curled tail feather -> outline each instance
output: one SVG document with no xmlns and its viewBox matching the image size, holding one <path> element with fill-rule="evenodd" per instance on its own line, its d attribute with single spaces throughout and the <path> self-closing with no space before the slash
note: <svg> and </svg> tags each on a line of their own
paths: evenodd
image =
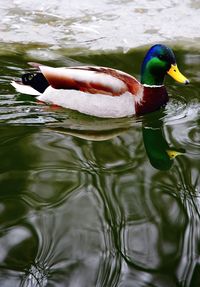
<svg viewBox="0 0 200 287">
<path fill-rule="evenodd" d="M 42 94 L 46 89 L 49 85 L 48 81 L 46 79 L 43 75 L 42 73 L 27 73 L 23 75 L 21 81 L 12 81 L 11 84 L 16 90 L 18 92 L 31 95 L 37 96 Z"/>
</svg>

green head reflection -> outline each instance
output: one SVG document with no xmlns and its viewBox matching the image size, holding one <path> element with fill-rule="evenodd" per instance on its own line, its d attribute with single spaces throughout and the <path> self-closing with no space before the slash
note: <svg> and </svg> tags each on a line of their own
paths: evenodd
<svg viewBox="0 0 200 287">
<path fill-rule="evenodd" d="M 173 160 L 176 156 L 181 155 L 186 152 L 182 149 L 178 149 L 174 147 L 170 147 L 165 138 L 161 128 L 157 127 L 156 128 L 150 127 L 143 127 L 142 130 L 145 149 L 150 162 L 153 167 L 160 170 L 169 170 L 173 164 Z"/>
</svg>

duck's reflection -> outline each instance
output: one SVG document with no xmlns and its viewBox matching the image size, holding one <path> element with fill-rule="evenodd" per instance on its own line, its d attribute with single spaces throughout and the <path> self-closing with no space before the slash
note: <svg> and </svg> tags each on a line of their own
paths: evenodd
<svg viewBox="0 0 200 287">
<path fill-rule="evenodd" d="M 172 167 L 174 160 L 175 157 L 185 153 L 185 150 L 181 148 L 172 146 L 170 143 L 168 143 L 165 137 L 163 121 L 162 119 L 164 115 L 161 112 L 160 116 L 162 117 L 154 117 L 154 119 L 151 115 L 146 117 L 143 121 L 143 125 L 142 130 L 144 146 L 148 157 L 150 162 L 153 167 L 159 170 L 168 170 Z"/>
<path fill-rule="evenodd" d="M 11 149 L 10 165 L 4 159 L 5 169 L 18 168 L 18 159 L 27 159 L 19 162 L 21 172 L 16 174 L 18 188 L 12 187 L 15 197 L 12 214 L 14 220 L 8 223 L 7 234 L 1 234 L 4 241 L 2 245 L 5 255 L 2 259 L 2 268 L 14 268 L 24 274 L 20 286 L 45 286 L 51 284 L 58 286 L 95 286 L 92 282 L 98 282 L 97 286 L 111 286 L 120 284 L 132 286 L 132 281 L 136 282 L 135 286 L 144 285 L 152 286 L 168 282 L 170 286 L 177 286 L 163 275 L 163 270 L 167 270 L 170 277 L 181 264 L 186 265 L 184 260 L 181 261 L 182 244 L 187 222 L 187 214 L 179 196 L 174 196 L 174 188 L 176 177 L 170 173 L 166 172 L 161 180 L 162 173 L 148 167 L 144 158 L 144 148 L 141 144 L 143 135 L 144 145 L 152 165 L 160 169 L 167 169 L 163 161 L 163 153 L 174 150 L 166 141 L 162 120 L 155 121 L 147 118 L 134 122 L 130 119 L 105 121 L 78 118 L 55 126 L 50 126 L 46 129 L 30 131 L 27 127 L 27 136 L 22 140 L 16 141 L 17 137 L 12 128 L 12 134 L 7 137 L 15 139 L 15 149 Z M 2 216 L 2 221 L 8 221 L 10 210 L 6 204 L 1 210 L 7 216 Z M 2 189 L 7 190 L 7 197 L 10 182 L 5 180 L 5 175 L 2 181 Z M 24 219 L 21 224 L 17 223 L 21 218 L 21 210 Z M 24 142 L 28 142 L 27 149 L 24 148 Z M 129 165 L 129 161 L 135 161 L 134 165 Z M 90 141 L 97 141 L 108 140 L 103 143 Z M 14 232 L 9 234 L 11 227 Z M 26 257 L 22 256 L 25 249 Z M 161 274 L 160 279 L 155 274 Z M 174 160 L 169 160 L 172 165 Z M 76 137 L 83 139 L 79 141 Z M 121 163 L 122 168 L 118 169 Z M 73 136 L 64 136 L 68 134 Z"/>
<path fill-rule="evenodd" d="M 146 153 L 151 164 L 155 169 L 162 170 L 169 170 L 172 166 L 176 157 L 185 153 L 185 150 L 179 147 L 175 147 L 168 143 L 165 136 L 163 120 L 164 114 L 162 113 L 145 116 L 141 120 L 143 141 Z M 110 140 L 127 132 L 132 128 L 131 121 L 128 119 L 120 123 L 116 120 L 103 120 L 99 121 L 97 120 L 91 121 L 86 117 L 82 119 L 78 119 L 75 125 L 73 121 L 73 128 L 69 127 L 68 121 L 60 123 L 62 124 L 49 125 L 49 129 L 53 130 L 59 133 L 69 135 L 83 139 L 93 141 L 103 141 Z"/>
</svg>

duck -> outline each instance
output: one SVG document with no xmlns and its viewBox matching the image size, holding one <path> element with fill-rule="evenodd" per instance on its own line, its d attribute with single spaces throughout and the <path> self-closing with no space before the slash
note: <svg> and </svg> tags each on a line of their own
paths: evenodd
<svg viewBox="0 0 200 287">
<path fill-rule="evenodd" d="M 129 117 L 135 115 L 143 115 L 157 110 L 166 105 L 169 99 L 167 91 L 164 83 L 165 75 L 168 74 L 176 81 L 183 84 L 188 84 L 189 80 L 180 72 L 177 65 L 175 56 L 172 49 L 162 44 L 155 44 L 149 49 L 144 58 L 141 68 L 141 80 L 139 81 L 131 75 L 122 71 L 108 67 L 94 66 L 56 67 L 52 67 L 36 63 L 28 63 L 34 68 L 33 72 L 23 74 L 20 80 L 12 81 L 11 85 L 15 88 L 17 92 L 34 96 L 41 102 L 77 111 L 81 113 L 102 118 L 116 118 Z"/>
</svg>

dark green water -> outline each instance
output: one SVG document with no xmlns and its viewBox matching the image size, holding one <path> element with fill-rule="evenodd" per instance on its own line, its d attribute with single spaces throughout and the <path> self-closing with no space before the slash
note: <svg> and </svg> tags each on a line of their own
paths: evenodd
<svg viewBox="0 0 200 287">
<path fill-rule="evenodd" d="M 176 51 L 179 68 L 191 81 L 190 86 L 182 86 L 167 78 L 166 82 L 171 100 L 165 109 L 144 117 L 109 120 L 90 117 L 66 110 L 56 110 L 36 102 L 32 97 L 16 94 L 8 82 L 23 73 L 27 61 L 37 61 L 37 59 L 25 57 L 20 52 L 7 55 L 1 55 L 0 132 L 0 286 L 75 286 L 85 287 L 94 286 L 105 287 L 118 286 L 122 287 L 155 286 L 163 287 L 168 286 L 200 286 L 200 124 L 200 112 L 199 79 L 200 53 L 180 50 Z M 74 61 L 109 66 L 129 72 L 139 78 L 140 64 L 143 58 L 144 50 L 139 50 L 124 54 L 115 54 L 80 56 L 68 59 L 63 56 L 56 61 L 42 62 L 54 66 L 67 65 Z M 170 160 L 165 152 L 170 149 L 178 151 L 183 154 Z"/>
</svg>

